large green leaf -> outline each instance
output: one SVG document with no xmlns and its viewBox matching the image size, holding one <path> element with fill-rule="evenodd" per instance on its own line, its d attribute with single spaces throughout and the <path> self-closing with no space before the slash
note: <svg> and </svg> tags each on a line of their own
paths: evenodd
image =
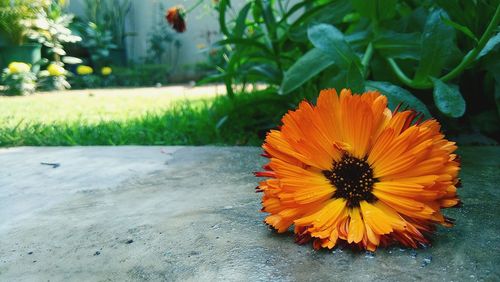
<svg viewBox="0 0 500 282">
<path fill-rule="evenodd" d="M 280 90 L 280 94 L 286 94 L 296 89 L 325 69 L 333 64 L 334 60 L 327 54 L 320 50 L 316 48 L 309 51 L 303 56 L 285 72 L 284 78 Z"/>
<path fill-rule="evenodd" d="M 399 33 L 391 31 L 385 31 L 381 32 L 373 42 L 373 47 L 382 55 L 387 58 L 413 59 L 418 60 L 420 59 L 420 54 L 421 50 L 420 45 L 421 33 Z"/>
<path fill-rule="evenodd" d="M 397 107 L 398 104 L 402 103 L 417 111 L 422 113 L 427 118 L 432 117 L 429 111 L 424 103 L 407 90 L 395 85 L 388 82 L 366 81 L 365 85 L 367 90 L 376 90 L 387 96 L 388 100 L 389 108 L 393 109 Z"/>
<path fill-rule="evenodd" d="M 444 65 L 447 59 L 455 48 L 454 44 L 455 30 L 451 27 L 445 24 L 440 18 L 448 18 L 447 14 L 442 9 L 438 9 L 430 13 L 425 24 L 421 43 L 422 49 L 421 60 L 415 75 L 415 79 L 417 82 L 426 81 L 431 76 L 439 76 Z"/>
<path fill-rule="evenodd" d="M 337 66 L 346 68 L 350 67 L 353 62 L 361 73 L 361 63 L 359 57 L 355 54 L 346 41 L 343 34 L 338 29 L 331 25 L 325 24 L 320 24 L 309 27 L 308 32 L 308 37 L 309 39 L 315 47 L 332 56 Z"/>
<path fill-rule="evenodd" d="M 433 93 L 434 101 L 438 109 L 443 113 L 448 116 L 455 118 L 461 117 L 465 113 L 466 105 L 465 101 L 462 96 L 459 90 L 457 85 L 451 84 L 447 84 L 436 78 L 431 78 L 434 85 L 434 91 Z"/>
</svg>

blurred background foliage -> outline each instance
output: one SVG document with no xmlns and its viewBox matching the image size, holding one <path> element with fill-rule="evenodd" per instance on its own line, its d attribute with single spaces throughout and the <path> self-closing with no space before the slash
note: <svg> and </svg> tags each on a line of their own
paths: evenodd
<svg viewBox="0 0 500 282">
<path fill-rule="evenodd" d="M 499 31 L 500 9 L 498 0 L 376 0 L 372 1 L 354 0 L 285 1 L 263 0 L 246 1 L 245 5 L 236 7 L 230 0 L 220 0 L 217 6 L 220 28 L 224 38 L 216 43 L 222 53 L 223 60 L 216 66 L 217 71 L 200 82 L 200 84 L 216 81 L 225 82 L 229 97 L 238 96 L 238 88 L 247 84 L 265 83 L 268 95 L 261 95 L 250 105 L 243 103 L 233 111 L 241 113 L 251 111 L 252 130 L 260 135 L 279 123 L 279 116 L 305 98 L 314 101 L 320 89 L 347 87 L 358 93 L 368 90 L 378 90 L 389 97 L 390 106 L 394 108 L 400 102 L 442 122 L 446 132 L 462 143 L 495 144 L 500 138 L 500 55 L 499 51 L 500 35 Z M 230 113 L 220 118 L 219 126 L 230 128 L 241 122 L 234 114 Z"/>
<path fill-rule="evenodd" d="M 388 96 L 391 109 L 400 103 L 441 121 L 446 135 L 462 144 L 497 144 L 500 140 L 500 0 L 282 0 L 220 0 L 216 1 L 198 0 L 179 19 L 186 22 L 189 33 L 195 17 L 215 16 L 220 30 L 204 30 L 200 37 L 203 41 L 191 42 L 206 59 L 188 67 L 196 74 L 188 79 L 202 77 L 197 84 L 224 83 L 228 95 L 204 100 L 204 106 L 192 108 L 187 101 L 174 112 L 139 122 L 129 131 L 124 130 L 129 124 L 124 121 L 120 126 L 100 127 L 90 125 L 84 133 L 79 128 L 80 121 L 60 128 L 66 133 L 51 129 L 55 125 L 40 123 L 24 124 L 20 115 L 10 111 L 3 134 L 10 137 L 0 141 L 0 145 L 48 145 L 38 140 L 50 140 L 54 144 L 80 144 L 83 139 L 87 145 L 106 128 L 110 137 L 101 140 L 97 144 L 182 144 L 184 139 L 189 144 L 260 144 L 268 131 L 279 126 L 282 115 L 305 99 L 314 102 L 321 88 L 349 88 L 358 93 L 370 90 L 377 90 Z M 4 68 L 0 82 L 0 91 L 5 95 L 29 94 L 38 91 L 116 87 L 160 86 L 172 83 L 181 68 L 183 49 L 181 38 L 164 18 L 170 9 L 185 9 L 178 5 L 168 8 L 156 1 L 152 26 L 142 37 L 148 52 L 137 58 L 127 58 L 127 42 L 139 38 L 130 22 L 131 7 L 140 3 L 130 0 L 81 0 L 83 12 L 78 17 L 70 13 L 65 0 L 0 0 L 0 65 Z M 22 62 L 30 66 L 26 72 L 12 72 L 7 66 L 14 56 L 24 55 Z M 171 127 L 176 136 L 154 131 Z M 150 140 L 134 132 L 149 131 Z M 176 120 L 165 128 L 165 120 Z M 114 97 L 113 104 L 123 97 Z M 131 134 L 117 134 L 123 131 Z"/>
</svg>

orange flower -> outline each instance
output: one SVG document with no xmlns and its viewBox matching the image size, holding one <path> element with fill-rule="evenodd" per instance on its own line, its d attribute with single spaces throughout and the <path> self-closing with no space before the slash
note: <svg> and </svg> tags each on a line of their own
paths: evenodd
<svg viewBox="0 0 500 282">
<path fill-rule="evenodd" d="M 180 33 L 184 32 L 186 30 L 185 15 L 185 11 L 183 7 L 181 6 L 175 6 L 168 9 L 166 15 L 166 19 L 169 24 L 173 27 L 173 29 Z"/>
<path fill-rule="evenodd" d="M 416 112 L 409 110 L 391 112 L 387 107 L 387 98 L 377 92 L 368 92 L 361 95 L 352 95 L 350 90 L 343 89 L 339 96 L 335 90 L 321 90 L 316 107 L 303 101 L 296 111 L 291 111 L 283 117 L 281 129 L 269 132 L 262 147 L 270 161 L 257 176 L 269 178 L 259 183 L 258 190 L 263 192 L 263 211 L 270 214 L 264 221 L 280 232 L 285 232 L 293 224 L 297 243 L 304 243 L 312 239 L 314 248 L 332 248 L 341 242 L 373 252 L 377 247 L 396 243 L 415 248 L 430 241 L 424 236 L 435 230 L 435 225 L 452 226 L 453 220 L 442 215 L 441 209 L 456 206 L 460 203 L 456 193 L 460 163 L 457 155 L 453 153 L 457 148 L 454 143 L 446 140 L 441 132 L 439 123 L 434 119 L 423 121 Z"/>
</svg>

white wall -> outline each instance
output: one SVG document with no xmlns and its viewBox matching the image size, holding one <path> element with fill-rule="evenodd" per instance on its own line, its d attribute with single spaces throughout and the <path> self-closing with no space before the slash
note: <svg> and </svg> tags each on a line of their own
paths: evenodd
<svg viewBox="0 0 500 282">
<path fill-rule="evenodd" d="M 148 35 L 154 24 L 159 23 L 166 25 L 165 14 L 167 8 L 172 6 L 182 4 L 187 10 L 198 1 L 196 0 L 132 0 L 132 6 L 127 18 L 127 32 L 136 32 L 136 36 L 130 37 L 127 41 L 127 47 L 128 57 L 134 61 L 138 61 L 147 55 L 148 43 Z M 187 29 L 184 33 L 177 33 L 177 38 L 181 41 L 182 45 L 179 56 L 179 66 L 190 65 L 205 59 L 206 54 L 201 52 L 199 48 L 201 44 L 207 46 L 210 42 L 214 42 L 220 37 L 217 16 L 217 12 L 212 9 L 212 0 L 205 0 L 204 3 L 188 14 L 186 19 Z M 85 0 L 71 0 L 68 7 L 68 11 L 79 16 L 84 15 Z M 244 0 L 232 0 L 238 4 L 244 3 Z M 161 5 L 166 9 L 160 10 Z M 178 69 L 183 72 L 183 67 Z"/>
</svg>

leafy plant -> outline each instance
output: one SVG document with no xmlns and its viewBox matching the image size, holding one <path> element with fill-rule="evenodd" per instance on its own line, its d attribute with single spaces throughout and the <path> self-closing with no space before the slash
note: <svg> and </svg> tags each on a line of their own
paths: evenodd
<svg viewBox="0 0 500 282">
<path fill-rule="evenodd" d="M 133 65 L 126 68 L 122 67 L 113 67 L 113 80 L 109 82 L 110 86 L 125 86 L 129 87 L 131 86 L 135 87 L 140 86 L 155 86 L 159 84 L 161 85 L 168 84 L 171 72 L 171 66 L 168 64 L 142 64 L 138 65 Z"/>
<path fill-rule="evenodd" d="M 47 69 L 39 72 L 38 75 L 37 89 L 44 91 L 63 90 L 71 88 L 71 86 L 67 80 L 67 75 L 71 74 L 65 70 L 62 63 L 53 62 L 47 66 Z"/>
<path fill-rule="evenodd" d="M 29 26 L 26 25 L 26 21 L 29 20 L 35 19 L 38 14 L 43 10 L 46 2 L 34 0 L 0 0 L 0 34 L 4 39 L 4 45 L 22 45 L 27 38 L 26 37 L 30 31 Z"/>
<path fill-rule="evenodd" d="M 31 71 L 30 66 L 24 63 L 20 62 L 11 62 L 8 67 L 3 70 L 1 78 L 1 84 L 5 87 L 2 92 L 6 95 L 10 96 L 17 95 L 26 95 L 34 93 L 36 86 L 36 75 Z"/>
<path fill-rule="evenodd" d="M 103 73 L 103 68 L 92 73 L 77 75 L 72 75 L 69 77 L 69 81 L 73 89 L 101 88 L 106 87 L 128 87 L 151 86 L 163 85 L 169 83 L 170 73 L 170 65 L 166 64 L 142 64 L 138 65 L 133 65 L 126 67 L 113 66 L 111 74 Z"/>
<path fill-rule="evenodd" d="M 85 0 L 85 13 L 87 20 L 94 23 L 103 30 L 109 31 L 112 37 L 112 41 L 116 48 L 125 48 L 125 41 L 126 37 L 134 35 L 134 33 L 126 32 L 125 25 L 125 19 L 131 8 L 131 0 Z"/>
<path fill-rule="evenodd" d="M 72 21 L 74 16 L 71 14 L 65 14 L 63 11 L 62 6 L 55 2 L 52 2 L 52 4 L 41 10 L 37 13 L 36 18 L 25 20 L 25 24 L 28 28 L 27 37 L 44 45 L 48 50 L 49 55 L 53 56 L 52 60 L 59 61 L 61 56 L 65 56 L 66 52 L 64 50 L 63 44 L 81 41 L 81 37 L 74 35 L 68 27 Z M 65 60 L 75 60 L 75 58 L 68 58 Z"/>
<path fill-rule="evenodd" d="M 110 50 L 118 46 L 113 42 L 113 36 L 111 32 L 104 27 L 96 24 L 92 22 L 76 22 L 75 25 L 76 31 L 84 40 L 80 43 L 83 47 L 87 48 L 90 52 L 90 58 L 94 66 L 101 66 L 109 64 L 110 58 Z"/>
<path fill-rule="evenodd" d="M 219 79 L 225 82 L 229 96 L 232 96 L 234 85 L 263 82 L 280 94 L 290 94 L 296 97 L 312 98 L 322 88 L 350 88 L 357 92 L 375 88 L 388 96 L 391 104 L 397 101 L 418 109 L 428 116 L 432 114 L 440 116 L 449 130 L 459 132 L 480 130 L 484 132 L 484 126 L 478 126 L 477 119 L 491 124 L 487 132 L 500 139 L 500 108 L 494 105 L 500 105 L 499 59 L 498 46 L 500 42 L 500 6 L 498 0 L 461 1 L 457 0 L 404 1 L 400 0 L 376 0 L 372 1 L 354 0 L 299 1 L 293 4 L 289 1 L 257 0 L 249 1 L 239 10 L 232 9 L 231 0 L 221 0 L 218 5 L 219 22 L 224 38 L 217 43 L 225 49 L 225 63 L 216 67 L 220 72 L 200 82 L 203 83 Z M 488 112 L 487 118 L 476 118 L 485 116 L 484 112 Z M 230 20 L 229 13 L 235 14 Z"/>
<path fill-rule="evenodd" d="M 87 75 L 71 75 L 69 78 L 69 82 L 73 89 L 87 89 L 98 88 L 102 87 L 102 79 L 100 76 L 93 74 L 89 74 Z"/>
</svg>

